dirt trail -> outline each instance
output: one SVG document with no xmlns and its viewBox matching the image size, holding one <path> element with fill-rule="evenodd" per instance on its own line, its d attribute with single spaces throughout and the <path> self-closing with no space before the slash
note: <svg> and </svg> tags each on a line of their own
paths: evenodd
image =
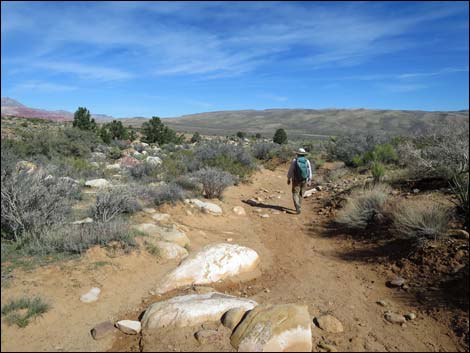
<svg viewBox="0 0 470 353">
<path fill-rule="evenodd" d="M 261 303 L 296 303 L 308 305 L 312 317 L 322 313 L 331 313 L 343 323 L 345 331 L 340 334 L 328 334 L 317 328 L 313 329 L 315 351 L 320 341 L 334 344 L 339 351 L 455 351 L 461 349 L 449 328 L 410 305 L 414 302 L 402 291 L 388 288 L 384 285 L 388 278 L 376 270 L 375 266 L 344 259 L 343 254 L 351 250 L 351 243 L 341 239 L 324 237 L 322 227 L 327 218 L 318 214 L 322 201 L 314 197 L 304 199 L 303 212 L 300 216 L 280 211 L 284 208 L 292 210 L 290 187 L 286 185 L 285 170 L 281 167 L 275 171 L 263 170 L 255 175 L 251 183 L 229 188 L 224 195 L 224 202 L 217 202 L 224 209 L 224 216 L 214 216 L 201 213 L 187 214 L 187 206 L 165 207 L 163 212 L 170 213 L 174 222 L 183 225 L 191 242 L 190 253 L 209 243 L 224 242 L 231 237 L 233 243 L 251 247 L 260 254 L 262 275 L 251 282 L 214 285 L 215 289 L 235 295 L 247 296 Z M 75 351 L 131 350 L 138 350 L 138 338 L 118 334 L 118 337 L 96 341 L 89 336 L 89 330 L 100 321 L 126 318 L 135 319 L 148 304 L 159 299 L 148 294 L 167 271 L 178 264 L 170 262 L 159 263 L 145 251 L 111 258 L 101 249 L 89 253 L 85 259 L 72 261 L 64 265 L 50 266 L 29 273 L 15 272 L 13 282 L 6 288 L 2 288 L 2 303 L 22 293 L 39 294 L 52 300 L 53 309 L 24 329 L 6 326 L 2 321 L 2 350 Z M 388 323 L 382 317 L 386 310 L 400 313 L 417 312 L 417 319 L 407 323 L 405 327 Z M 97 303 L 85 304 L 80 302 L 78 297 L 94 285 L 102 287 L 102 295 Z M 263 198 L 261 207 L 254 207 L 242 202 L 257 196 Z M 237 216 L 232 211 L 233 206 L 241 206 L 247 211 L 247 216 Z M 151 221 L 148 216 L 140 214 L 133 217 L 136 224 Z M 390 304 L 386 309 L 376 304 L 377 300 L 385 300 Z M 261 218 L 260 214 L 269 214 L 269 218 Z M 328 197 L 324 191 L 319 194 Z"/>
</svg>

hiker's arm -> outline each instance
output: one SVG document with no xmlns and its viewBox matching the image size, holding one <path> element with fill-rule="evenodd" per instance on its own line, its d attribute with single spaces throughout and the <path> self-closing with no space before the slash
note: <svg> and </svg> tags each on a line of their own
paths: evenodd
<svg viewBox="0 0 470 353">
<path fill-rule="evenodd" d="M 294 168 L 294 161 L 291 161 L 291 163 L 287 174 L 288 184 L 290 184 L 290 180 L 293 178 Z"/>
<path fill-rule="evenodd" d="M 309 186 L 312 180 L 312 171 L 311 164 L 309 160 L 307 160 L 308 173 L 307 180 Z"/>
</svg>

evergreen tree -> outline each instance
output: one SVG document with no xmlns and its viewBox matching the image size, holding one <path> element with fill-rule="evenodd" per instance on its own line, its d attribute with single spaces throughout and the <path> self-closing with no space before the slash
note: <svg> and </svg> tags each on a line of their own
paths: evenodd
<svg viewBox="0 0 470 353">
<path fill-rule="evenodd" d="M 111 123 L 107 124 L 107 128 L 108 128 L 112 138 L 113 139 L 123 140 L 128 138 L 128 134 L 127 130 L 123 125 L 121 121 L 117 120 L 113 120 Z"/>
<path fill-rule="evenodd" d="M 283 144 L 287 143 L 287 135 L 284 129 L 280 128 L 281 129 L 277 129 L 274 135 L 273 140 L 274 143 Z"/>
<path fill-rule="evenodd" d="M 144 123 L 142 127 L 143 137 L 142 141 L 149 143 L 157 143 L 161 145 L 166 144 L 171 142 L 176 143 L 181 143 L 183 135 L 177 136 L 175 131 L 171 129 L 164 125 L 159 117 L 154 116 L 150 121 Z"/>
<path fill-rule="evenodd" d="M 109 131 L 106 127 L 106 125 L 104 125 L 99 129 L 98 134 L 105 144 L 110 144 L 112 139 L 111 135 Z"/>
<path fill-rule="evenodd" d="M 89 110 L 84 107 L 79 107 L 75 113 L 74 114 L 73 127 L 76 127 L 82 130 L 95 130 L 96 128 L 96 123 L 94 119 L 91 119 L 91 115 L 89 111 Z"/>
</svg>

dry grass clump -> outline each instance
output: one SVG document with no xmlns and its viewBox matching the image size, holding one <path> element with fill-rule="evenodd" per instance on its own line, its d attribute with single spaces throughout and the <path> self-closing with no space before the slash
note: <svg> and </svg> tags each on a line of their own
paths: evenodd
<svg viewBox="0 0 470 353">
<path fill-rule="evenodd" d="M 362 189 L 353 191 L 347 201 L 346 206 L 339 212 L 335 221 L 337 223 L 353 229 L 365 229 L 378 215 L 382 214 L 384 204 L 385 204 L 389 197 L 392 188 L 386 184 L 379 183 Z"/>
</svg>

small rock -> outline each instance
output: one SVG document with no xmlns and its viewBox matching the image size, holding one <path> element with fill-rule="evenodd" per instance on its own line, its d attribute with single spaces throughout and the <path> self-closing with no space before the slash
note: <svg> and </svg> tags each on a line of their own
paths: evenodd
<svg viewBox="0 0 470 353">
<path fill-rule="evenodd" d="M 117 330 L 116 329 L 113 324 L 109 321 L 105 321 L 95 326 L 90 332 L 93 338 L 97 340 L 101 339 L 113 333 Z"/>
<path fill-rule="evenodd" d="M 408 313 L 404 315 L 405 318 L 410 321 L 416 319 L 416 314 L 414 313 Z"/>
<path fill-rule="evenodd" d="M 219 339 L 220 338 L 220 334 L 215 330 L 211 330 L 203 329 L 204 330 L 200 330 L 195 333 L 195 337 L 201 345 L 202 344 L 209 344 L 213 343 Z"/>
<path fill-rule="evenodd" d="M 143 212 L 150 214 L 156 213 L 157 211 L 153 208 L 143 208 Z"/>
<path fill-rule="evenodd" d="M 245 216 L 246 214 L 246 213 L 243 207 L 239 206 L 235 206 L 233 209 L 233 212 L 238 215 L 241 216 Z"/>
<path fill-rule="evenodd" d="M 232 242 L 233 240 L 233 238 L 227 238 L 226 241 L 228 242 Z"/>
<path fill-rule="evenodd" d="M 93 287 L 90 291 L 80 297 L 80 300 L 85 303 L 89 303 L 98 300 L 99 295 L 101 291 L 99 288 L 95 287 Z"/>
<path fill-rule="evenodd" d="M 337 352 L 337 350 L 334 346 L 327 344 L 324 342 L 320 342 L 318 345 L 318 347 L 327 351 L 328 352 Z"/>
<path fill-rule="evenodd" d="M 223 325 L 231 330 L 232 330 L 239 324 L 247 310 L 246 309 L 242 307 L 237 307 L 239 308 L 234 308 L 229 310 L 223 315 L 221 320 Z"/>
<path fill-rule="evenodd" d="M 269 218 L 270 217 L 269 214 L 263 214 L 259 216 L 262 218 Z"/>
<path fill-rule="evenodd" d="M 74 225 L 89 223 L 93 223 L 93 219 L 89 217 L 87 217 L 87 218 L 73 222 L 71 223 Z"/>
<path fill-rule="evenodd" d="M 321 329 L 322 329 L 328 332 L 335 333 L 340 333 L 344 331 L 343 325 L 342 324 L 338 319 L 331 315 L 324 315 L 314 319 L 316 323 Z"/>
<path fill-rule="evenodd" d="M 389 282 L 389 286 L 394 287 L 400 287 L 404 285 L 406 280 L 400 277 L 396 277 L 396 278 L 390 281 Z"/>
<path fill-rule="evenodd" d="M 406 322 L 406 318 L 402 315 L 401 315 L 394 313 L 386 313 L 384 317 L 388 322 L 396 324 L 402 324 Z"/>
<path fill-rule="evenodd" d="M 141 332 L 141 324 L 139 321 L 125 320 L 121 320 L 116 323 L 116 327 L 122 331 L 124 333 L 131 335 L 135 335 Z"/>
<path fill-rule="evenodd" d="M 380 300 L 376 302 L 378 304 L 384 307 L 388 306 L 388 303 L 384 300 Z"/>
<path fill-rule="evenodd" d="M 110 182 L 105 179 L 92 179 L 94 180 L 89 180 L 85 182 L 85 186 L 89 187 L 98 188 L 102 188 L 110 186 Z"/>
<path fill-rule="evenodd" d="M 418 192 L 419 194 L 420 190 L 416 188 L 414 190 L 413 188 L 413 193 L 417 194 Z"/>
</svg>

